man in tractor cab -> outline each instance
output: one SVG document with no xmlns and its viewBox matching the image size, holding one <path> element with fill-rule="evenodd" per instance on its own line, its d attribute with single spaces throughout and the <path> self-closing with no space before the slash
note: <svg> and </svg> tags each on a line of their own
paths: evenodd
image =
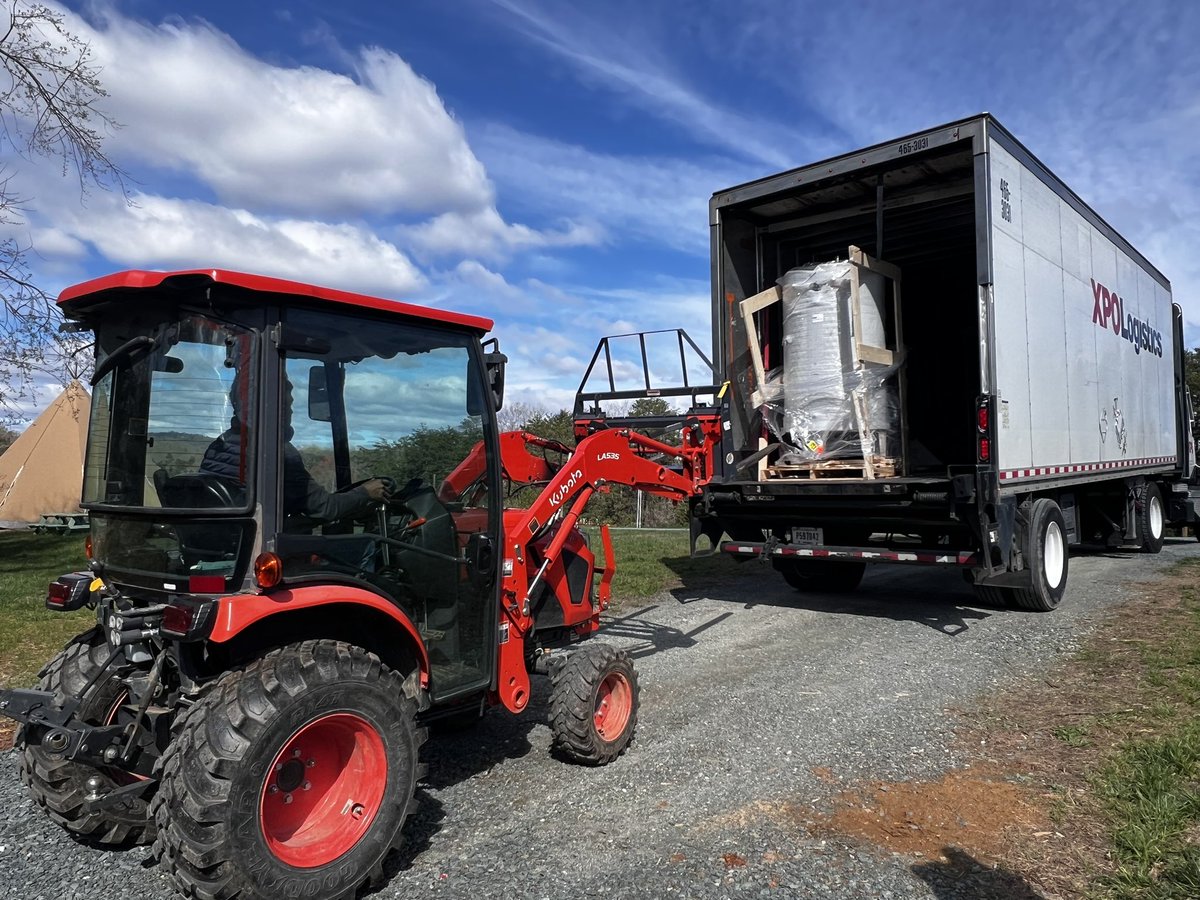
<svg viewBox="0 0 1200 900">
<path fill-rule="evenodd" d="M 286 383 L 285 427 L 283 503 L 285 516 L 300 516 L 322 523 L 363 516 L 374 504 L 388 500 L 391 493 L 390 481 L 380 478 L 372 478 L 349 490 L 329 492 L 310 475 L 298 450 L 291 442 L 293 436 L 292 419 L 293 388 L 289 379 Z M 242 462 L 246 437 L 243 433 L 241 372 L 235 376 L 229 395 L 233 411 L 229 429 L 214 440 L 206 450 L 200 466 L 201 471 L 239 484 L 243 483 L 244 466 Z"/>
</svg>

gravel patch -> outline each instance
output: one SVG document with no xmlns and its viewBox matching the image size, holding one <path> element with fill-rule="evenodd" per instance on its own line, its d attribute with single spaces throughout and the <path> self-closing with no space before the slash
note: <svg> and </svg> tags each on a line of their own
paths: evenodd
<svg viewBox="0 0 1200 900">
<path fill-rule="evenodd" d="M 1063 607 L 1049 615 L 979 606 L 957 573 L 881 566 L 869 572 L 858 594 L 834 598 L 797 595 L 767 568 L 752 562 L 734 579 L 688 585 L 623 611 L 607 625 L 604 639 L 631 649 L 643 688 L 638 736 L 625 756 L 605 769 L 582 768 L 552 757 L 546 718 L 547 684 L 537 678 L 530 711 L 521 717 L 492 709 L 473 731 L 431 739 L 426 751 L 430 772 L 408 825 L 406 846 L 389 864 L 389 880 L 374 897 L 511 898 L 737 897 L 940 898 L 977 896 L 990 884 L 1015 889 L 1011 874 L 981 867 L 973 877 L 949 884 L 940 863 L 812 836 L 805 823 L 830 809 L 830 800 L 852 781 L 936 778 L 959 762 L 952 741 L 957 710 L 1073 653 L 1096 617 L 1178 558 L 1200 555 L 1196 540 L 1170 540 L 1161 556 L 1098 553 L 1072 556 L 1069 594 Z M 92 850 L 73 841 L 34 808 L 16 777 L 14 755 L 0 755 L 0 897 L 91 900 L 118 896 L 173 897 L 144 847 L 118 853 Z"/>
</svg>

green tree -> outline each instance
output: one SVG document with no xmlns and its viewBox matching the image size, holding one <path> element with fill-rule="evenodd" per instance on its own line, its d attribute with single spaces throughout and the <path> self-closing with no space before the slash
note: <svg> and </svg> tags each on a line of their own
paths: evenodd
<svg viewBox="0 0 1200 900">
<path fill-rule="evenodd" d="M 0 426 L 0 454 L 3 454 L 16 439 L 19 434 L 3 426 Z"/>
</svg>

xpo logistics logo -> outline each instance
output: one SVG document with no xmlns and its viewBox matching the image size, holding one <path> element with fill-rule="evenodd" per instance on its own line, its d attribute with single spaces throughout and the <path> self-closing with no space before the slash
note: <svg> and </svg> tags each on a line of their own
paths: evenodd
<svg viewBox="0 0 1200 900">
<path fill-rule="evenodd" d="M 1117 336 L 1133 344 L 1135 354 L 1139 354 L 1144 350 L 1161 358 L 1163 354 L 1163 345 L 1162 334 L 1134 316 L 1124 314 L 1124 301 L 1118 294 L 1091 278 L 1094 296 L 1093 323 L 1104 330 L 1110 330 Z"/>
</svg>

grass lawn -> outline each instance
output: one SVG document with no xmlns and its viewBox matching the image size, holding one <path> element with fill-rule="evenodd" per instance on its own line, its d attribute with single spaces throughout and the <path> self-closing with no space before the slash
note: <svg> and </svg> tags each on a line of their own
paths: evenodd
<svg viewBox="0 0 1200 900">
<path fill-rule="evenodd" d="M 650 596 L 698 580 L 737 575 L 737 564 L 724 555 L 695 559 L 690 559 L 688 532 L 683 530 L 620 529 L 611 532 L 616 562 L 616 572 L 612 583 L 614 606 L 619 608 L 622 602 Z M 598 528 L 585 528 L 593 551 L 602 561 L 603 549 Z"/>
<path fill-rule="evenodd" d="M 46 609 L 44 603 L 48 583 L 65 572 L 84 570 L 86 562 L 81 535 L 40 535 L 27 531 L 2 531 L 0 535 L 0 686 L 29 686 L 35 681 L 37 672 L 71 637 L 90 626 L 96 617 L 94 611 L 85 609 L 72 613 L 57 612 Z"/>
<path fill-rule="evenodd" d="M 83 538 L 79 536 L 38 535 L 23 531 L 0 531 L 0 686 L 28 686 L 34 682 L 38 670 L 68 639 L 91 625 L 95 612 L 86 609 L 73 613 L 48 611 L 44 605 L 47 584 L 62 573 L 84 569 Z M 733 572 L 736 565 L 724 558 L 692 560 L 688 557 L 688 539 L 686 531 L 621 530 L 612 532 L 617 569 L 613 584 L 614 605 L 677 587 L 693 576 L 710 578 Z M 599 529 L 590 529 L 591 546 L 602 556 Z"/>
</svg>

